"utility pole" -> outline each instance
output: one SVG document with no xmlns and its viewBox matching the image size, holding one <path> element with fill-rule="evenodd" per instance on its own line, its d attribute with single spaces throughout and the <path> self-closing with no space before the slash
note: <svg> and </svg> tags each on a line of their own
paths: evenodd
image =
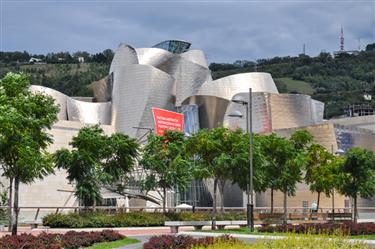
<svg viewBox="0 0 375 249">
<path fill-rule="evenodd" d="M 250 211 L 250 229 L 252 233 L 254 230 L 254 198 L 253 194 L 254 190 L 253 181 L 253 151 L 252 130 L 252 88 L 249 88 L 249 105 L 248 103 L 249 109 L 248 107 L 249 113 L 248 115 L 249 119 L 249 136 L 250 142 L 249 157 L 250 177 L 249 181 L 250 185 L 250 202 L 248 210 Z"/>
</svg>

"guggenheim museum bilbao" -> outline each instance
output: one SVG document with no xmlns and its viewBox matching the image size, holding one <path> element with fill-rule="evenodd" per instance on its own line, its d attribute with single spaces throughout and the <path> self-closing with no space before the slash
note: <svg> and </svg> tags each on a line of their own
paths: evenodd
<svg viewBox="0 0 375 249">
<path fill-rule="evenodd" d="M 93 98 L 71 97 L 49 88 L 33 85 L 32 91 L 45 93 L 52 96 L 60 106 L 59 119 L 50 132 L 54 138 L 54 143 L 48 149 L 52 152 L 62 147 L 69 147 L 69 143 L 82 127 L 89 124 L 99 124 L 107 134 L 122 132 L 143 142 L 154 125 L 151 108 L 155 107 L 177 112 L 183 113 L 185 121 L 184 128 L 186 133 L 192 133 L 201 128 L 214 128 L 222 125 L 229 128 L 246 127 L 246 120 L 238 117 L 230 117 L 229 114 L 237 111 L 245 113 L 245 106 L 232 102 L 233 98 L 241 96 L 247 99 L 249 88 L 252 88 L 253 119 L 253 130 L 257 133 L 266 133 L 275 132 L 283 136 L 288 136 L 296 129 L 305 128 L 314 135 L 315 141 L 326 147 L 329 151 L 345 151 L 353 145 L 375 151 L 374 116 L 367 116 L 323 121 L 324 103 L 302 94 L 280 94 L 270 74 L 257 72 L 237 74 L 213 80 L 204 53 L 199 50 L 191 50 L 189 42 L 173 40 L 168 40 L 149 48 L 135 48 L 126 44 L 121 44 L 116 51 L 107 77 L 92 83 Z M 33 184 L 21 186 L 20 206 L 65 206 L 70 207 L 79 205 L 73 194 L 74 186 L 67 182 L 64 170 L 59 172 Z M 212 191 L 212 183 L 207 181 L 194 184 L 189 191 L 196 191 L 195 205 L 205 206 L 209 204 Z M 115 200 L 111 205 L 149 206 L 150 202 L 128 196 L 122 196 L 103 189 L 103 198 Z M 244 206 L 243 193 L 237 186 L 228 183 L 223 201 L 226 206 Z M 290 198 L 289 205 L 295 207 L 310 205 L 317 198 L 301 183 L 297 196 Z M 170 193 L 169 206 L 181 203 L 191 203 L 191 198 L 189 193 L 176 197 L 176 193 Z M 256 194 L 256 207 L 269 206 L 268 193 Z M 349 200 L 342 196 L 337 195 L 336 206 L 341 207 L 349 205 Z M 373 200 L 361 200 L 361 206 L 375 205 Z M 320 205 L 330 207 L 331 200 L 324 197 Z M 275 206 L 281 206 L 281 196 L 275 196 Z M 151 194 L 157 199 L 156 192 Z"/>
</svg>

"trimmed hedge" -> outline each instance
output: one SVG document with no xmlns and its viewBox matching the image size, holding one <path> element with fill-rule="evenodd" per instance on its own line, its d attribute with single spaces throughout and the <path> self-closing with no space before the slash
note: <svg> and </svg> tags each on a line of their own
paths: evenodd
<svg viewBox="0 0 375 249">
<path fill-rule="evenodd" d="M 36 236 L 29 234 L 23 234 L 15 236 L 7 235 L 1 238 L 0 239 L 0 248 L 5 249 L 20 249 L 18 248 L 27 249 L 77 249 L 90 246 L 95 243 L 115 241 L 126 237 L 117 232 L 109 230 L 105 230 L 100 232 L 77 232 L 71 231 L 64 234 L 54 234 L 42 233 Z"/>
<path fill-rule="evenodd" d="M 80 228 L 103 227 L 123 227 L 146 226 L 163 226 L 165 221 L 173 220 L 174 221 L 188 221 L 211 220 L 211 214 L 200 212 L 195 213 L 187 212 L 162 214 L 162 213 L 132 212 L 129 213 L 121 212 L 111 215 L 97 212 L 95 213 L 86 213 L 80 214 L 76 213 L 62 214 L 49 214 L 43 218 L 43 225 L 55 228 Z M 246 218 L 245 214 L 241 213 L 225 213 L 217 216 L 217 220 L 245 220 Z"/>
<path fill-rule="evenodd" d="M 237 243 L 240 241 L 227 235 L 217 238 L 210 237 L 200 238 L 194 238 L 190 236 L 185 236 L 181 235 L 177 236 L 169 235 L 163 235 L 151 237 L 149 241 L 143 245 L 143 249 L 190 249 L 197 246 L 207 247 L 216 243 L 221 243 L 232 244 Z"/>
<path fill-rule="evenodd" d="M 341 233 L 345 235 L 375 235 L 375 223 L 359 223 L 345 222 L 343 223 L 334 223 L 312 224 L 301 224 L 295 225 L 287 224 L 289 225 L 267 226 L 263 226 L 257 229 L 260 232 L 266 232 L 270 233 L 277 232 L 289 232 L 305 234 L 309 233 L 310 234 L 335 234 L 339 231 Z"/>
</svg>

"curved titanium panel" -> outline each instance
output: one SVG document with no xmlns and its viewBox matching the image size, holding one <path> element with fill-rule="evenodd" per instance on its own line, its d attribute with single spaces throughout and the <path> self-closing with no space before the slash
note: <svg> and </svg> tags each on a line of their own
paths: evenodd
<svg viewBox="0 0 375 249">
<path fill-rule="evenodd" d="M 108 76 L 105 77 L 97 81 L 92 82 L 90 85 L 91 88 L 93 92 L 94 96 L 96 102 L 106 102 L 111 100 L 111 91 L 112 91 L 109 80 Z"/>
<path fill-rule="evenodd" d="M 140 64 L 149 65 L 159 69 L 171 75 L 175 80 L 175 88 L 174 92 L 176 97 L 176 101 L 175 105 L 180 106 L 182 101 L 188 97 L 196 94 L 201 86 L 207 81 L 212 80 L 211 75 L 209 69 L 198 64 L 188 60 L 177 54 L 174 54 L 164 50 L 157 48 L 141 48 L 136 50 Z M 189 60 L 194 57 L 194 52 L 190 56 Z M 198 56 L 196 61 L 200 60 Z"/>
<path fill-rule="evenodd" d="M 36 85 L 31 85 L 30 88 L 31 91 L 35 93 L 39 92 L 50 96 L 54 98 L 55 99 L 55 103 L 58 104 L 60 109 L 58 115 L 57 114 L 58 120 L 66 120 L 68 119 L 67 114 L 67 100 L 68 96 L 60 92 L 50 88 L 42 86 Z"/>
<path fill-rule="evenodd" d="M 237 74 L 229 76 L 216 80 L 208 82 L 202 85 L 202 86 L 198 92 L 199 95 L 206 95 L 215 96 L 226 99 L 231 100 L 234 95 L 239 93 L 248 92 L 251 87 L 253 92 L 261 92 L 278 93 L 276 86 L 270 74 L 268 73 L 254 73 L 247 73 Z"/>
<path fill-rule="evenodd" d="M 189 98 L 184 101 L 183 105 L 193 104 L 198 105 L 199 114 L 199 118 L 200 128 L 206 128 L 211 129 L 223 125 L 224 120 L 226 111 L 230 101 L 225 99 L 213 96 L 207 96 L 197 95 Z"/>
<path fill-rule="evenodd" d="M 176 65 L 175 69 L 171 75 L 175 78 L 176 84 L 176 106 L 181 106 L 182 102 L 187 98 L 191 96 L 196 95 L 201 87 L 208 81 L 212 80 L 210 70 L 204 67 L 192 62 L 188 61 L 184 59 L 180 59 L 179 63 L 174 64 Z"/>
<path fill-rule="evenodd" d="M 252 93 L 252 107 L 253 105 L 252 117 L 253 133 L 267 133 L 272 132 L 271 112 L 268 99 L 270 94 L 264 93 Z M 232 129 L 241 128 L 246 131 L 246 108 L 244 105 L 231 102 L 228 107 L 225 114 L 224 119 L 224 126 Z M 249 93 L 239 93 L 232 97 L 240 96 L 245 100 L 249 98 Z M 242 118 L 236 117 L 230 117 L 230 115 L 236 112 L 240 112 L 243 116 Z"/>
<path fill-rule="evenodd" d="M 186 52 L 181 54 L 180 56 L 185 59 L 192 62 L 202 66 L 208 69 L 209 65 L 203 52 L 204 51 L 198 50 L 190 50 Z"/>
<path fill-rule="evenodd" d="M 123 132 L 132 137 L 139 137 L 144 134 L 144 131 L 132 127 L 153 128 L 154 126 L 151 110 L 152 106 L 169 110 L 174 110 L 174 98 L 172 93 L 174 84 L 174 79 L 166 73 L 151 66 L 145 65 L 130 65 L 122 67 L 114 72 L 114 84 L 112 98 L 112 123 L 115 127 L 116 131 Z"/>
<path fill-rule="evenodd" d="M 318 113 L 316 108 L 324 104 L 318 104 L 320 101 L 312 100 L 310 96 L 306 95 L 298 94 L 270 94 L 269 102 L 271 110 L 272 124 L 272 129 L 279 129 L 297 127 L 312 125 L 317 124 L 323 119 L 322 112 Z"/>
<path fill-rule="evenodd" d="M 324 110 L 325 104 L 322 102 L 312 99 L 311 98 L 312 104 L 312 110 L 313 120 L 314 124 L 318 124 L 323 122 L 324 121 L 323 116 L 324 118 Z"/>
<path fill-rule="evenodd" d="M 179 57 L 179 55 L 171 53 L 171 52 L 158 48 L 135 48 L 138 58 L 139 64 L 148 65 L 155 67 L 165 72 L 170 74 L 172 65 Z"/>
<path fill-rule="evenodd" d="M 97 124 L 110 124 L 111 118 L 111 102 L 95 103 L 80 101 L 71 98 L 67 98 L 67 105 L 68 117 L 70 121 L 78 121 L 82 123 Z"/>
<path fill-rule="evenodd" d="M 111 63 L 110 69 L 109 72 L 110 74 L 116 70 L 120 67 L 127 65 L 136 64 L 138 64 L 138 59 L 136 51 L 132 46 L 125 44 L 120 44 L 117 50 Z"/>
</svg>

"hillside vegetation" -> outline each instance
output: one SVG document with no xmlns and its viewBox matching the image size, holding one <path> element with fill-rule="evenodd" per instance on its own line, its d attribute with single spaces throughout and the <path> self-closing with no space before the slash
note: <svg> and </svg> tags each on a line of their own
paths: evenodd
<svg viewBox="0 0 375 249">
<path fill-rule="evenodd" d="M 211 63 L 210 67 L 214 79 L 220 78 L 237 73 L 254 72 L 267 72 L 271 74 L 278 88 L 281 93 L 299 93 L 312 95 L 314 99 L 320 100 L 326 104 L 326 118 L 343 114 L 346 107 L 350 104 L 360 104 L 367 103 L 375 107 L 375 44 L 369 44 L 365 50 L 356 55 L 344 54 L 334 57 L 328 53 L 322 53 L 314 58 L 306 55 L 300 55 L 296 57 L 276 57 L 269 59 L 261 59 L 255 62 L 247 61 L 237 61 L 233 63 Z M 12 71 L 17 72 L 21 71 L 29 74 L 31 83 L 50 87 L 71 96 L 93 96 L 88 86 L 91 82 L 102 78 L 107 75 L 110 62 L 113 57 L 113 52 L 107 49 L 101 53 L 91 55 L 86 52 L 78 52 L 71 55 L 66 52 L 45 55 L 31 55 L 26 52 L 0 52 L 0 77 L 4 76 L 6 72 Z M 18 61 L 28 61 L 31 57 L 40 58 L 49 64 L 24 65 Z M 363 98 L 364 93 L 372 94 L 373 98 L 370 102 Z M 78 56 L 84 57 L 87 63 L 77 64 Z"/>
</svg>

